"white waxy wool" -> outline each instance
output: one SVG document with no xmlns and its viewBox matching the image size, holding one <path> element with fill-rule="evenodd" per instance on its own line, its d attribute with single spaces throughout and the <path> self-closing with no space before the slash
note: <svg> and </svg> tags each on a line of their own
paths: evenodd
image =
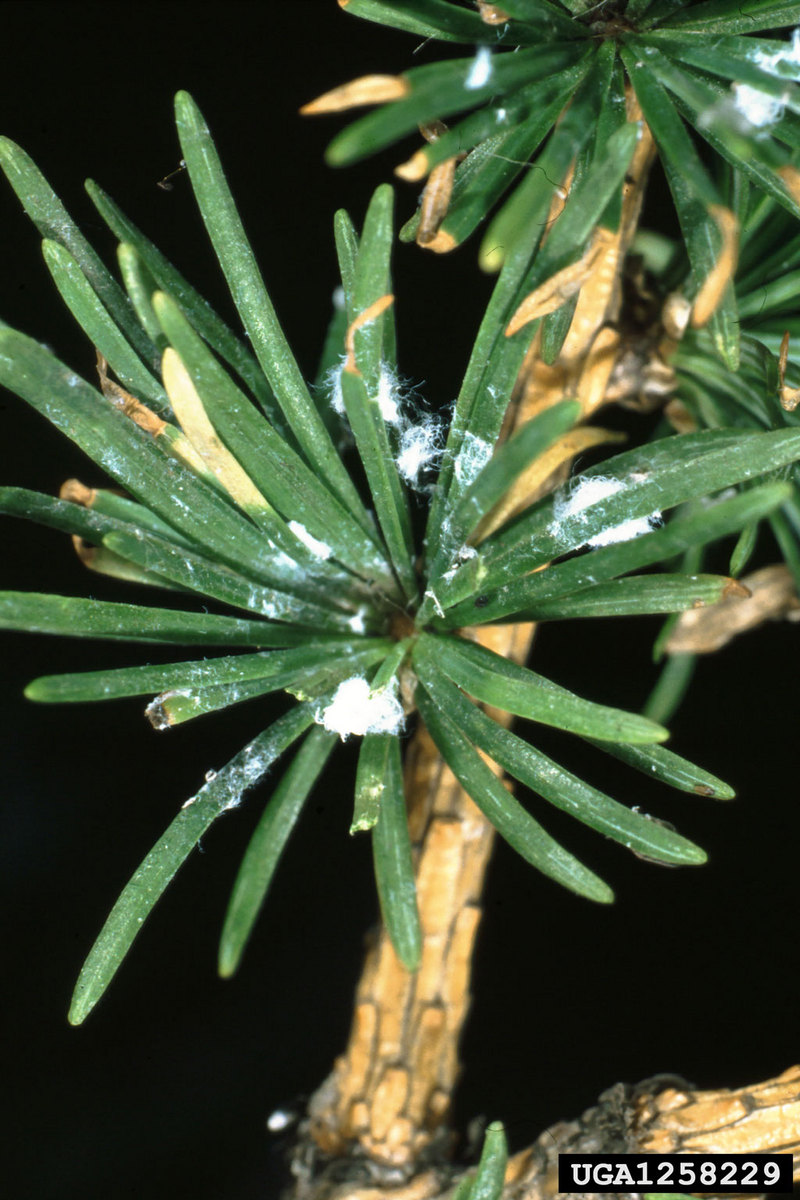
<svg viewBox="0 0 800 1200">
<path fill-rule="evenodd" d="M 402 478 L 413 487 L 417 487 L 422 473 L 435 465 L 441 455 L 440 442 L 440 427 L 436 421 L 432 419 L 409 427 L 402 431 L 397 459 L 397 468 Z"/>
<path fill-rule="evenodd" d="M 337 688 L 329 704 L 315 714 L 315 721 L 327 730 L 338 734 L 343 741 L 351 735 L 364 735 L 368 733 L 399 733 L 404 724 L 404 712 L 395 688 L 391 686 L 372 692 L 366 678 L 355 676 L 343 681 Z"/>
<path fill-rule="evenodd" d="M 656 512 L 646 517 L 633 519 L 602 531 L 590 539 L 587 544 L 592 547 L 598 547 L 631 540 L 649 532 L 658 527 L 661 521 L 661 514 Z"/>
<path fill-rule="evenodd" d="M 301 542 L 313 553 L 321 559 L 328 559 L 332 553 L 331 547 L 325 543 L 313 537 L 303 525 L 299 522 L 293 520 L 288 523 L 290 529 Z"/>
<path fill-rule="evenodd" d="M 492 71 L 491 52 L 487 46 L 480 46 L 477 51 L 464 85 L 467 90 L 475 90 L 481 88 L 487 84 L 491 76 Z"/>
<path fill-rule="evenodd" d="M 566 518 L 572 517 L 599 502 L 624 489 L 623 481 L 610 477 L 598 476 L 585 478 L 579 478 L 574 486 L 568 491 L 564 497 L 557 499 L 554 510 L 556 519 L 560 521 Z"/>
<path fill-rule="evenodd" d="M 792 68 L 800 68 L 800 26 L 793 31 L 791 42 L 785 44 L 772 53 L 768 52 L 758 44 L 758 39 L 754 39 L 752 47 L 747 54 L 747 58 L 767 72 L 784 77 L 796 78 L 796 73 Z M 781 67 L 788 68 L 785 72 Z"/>
<path fill-rule="evenodd" d="M 394 374 L 386 365 L 382 363 L 379 378 L 378 391 L 375 399 L 378 404 L 382 417 L 387 424 L 395 426 L 401 423 L 401 398 L 399 382 Z"/>
<path fill-rule="evenodd" d="M 356 613 L 348 619 L 348 625 L 353 633 L 362 634 L 366 632 L 366 622 L 365 618 L 368 611 L 366 607 L 360 607 Z"/>
<path fill-rule="evenodd" d="M 554 506 L 554 517 L 550 532 L 557 533 L 561 522 L 567 519 L 574 519 L 596 504 L 624 490 L 627 482 L 611 477 L 595 476 L 578 480 L 571 490 L 556 499 Z M 655 511 L 645 517 L 633 518 L 602 530 L 587 540 L 585 544 L 595 548 L 629 540 L 651 531 L 661 523 L 661 513 Z"/>
<path fill-rule="evenodd" d="M 786 96 L 776 97 L 749 85 L 735 83 L 733 86 L 734 106 L 737 112 L 754 128 L 765 128 L 779 121 L 784 114 Z"/>
<path fill-rule="evenodd" d="M 345 416 L 345 410 L 342 387 L 341 377 L 345 358 L 343 357 L 339 363 L 328 371 L 325 377 L 325 385 L 328 391 L 329 402 L 333 410 L 341 416 Z"/>
</svg>

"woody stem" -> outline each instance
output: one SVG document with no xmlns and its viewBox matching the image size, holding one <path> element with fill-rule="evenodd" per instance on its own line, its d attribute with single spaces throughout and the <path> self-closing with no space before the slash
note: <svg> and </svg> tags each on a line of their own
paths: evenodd
<svg viewBox="0 0 800 1200">
<path fill-rule="evenodd" d="M 417 730 L 407 754 L 405 779 L 422 933 L 422 953 L 419 971 L 410 974 L 399 962 L 385 929 L 381 929 L 368 954 L 356 995 L 354 1019 L 348 1046 L 335 1065 L 332 1075 L 314 1097 L 309 1110 L 312 1137 L 325 1154 L 336 1157 L 355 1152 L 379 1164 L 404 1168 L 414 1164 L 447 1121 L 459 1069 L 456 1045 L 468 1011 L 470 965 L 480 917 L 484 876 L 495 832 L 443 762 L 424 727 Z M 513 625 L 480 638 L 498 652 L 521 661 L 526 657 L 532 634 L 531 625 Z"/>
</svg>

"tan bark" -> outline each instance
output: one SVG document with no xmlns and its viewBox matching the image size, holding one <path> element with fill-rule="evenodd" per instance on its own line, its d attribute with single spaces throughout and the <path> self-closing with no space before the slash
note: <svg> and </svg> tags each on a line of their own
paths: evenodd
<svg viewBox="0 0 800 1200">
<path fill-rule="evenodd" d="M 509 1160 L 503 1200 L 552 1200 L 557 1194 L 557 1154 L 567 1152 L 608 1152 L 609 1148 L 622 1153 L 667 1154 L 792 1153 L 795 1180 L 800 1178 L 800 1066 L 793 1066 L 776 1078 L 760 1084 L 731 1090 L 697 1091 L 684 1084 L 658 1078 L 633 1087 L 617 1084 L 602 1095 L 597 1106 L 587 1111 L 578 1121 L 561 1122 L 543 1133 L 531 1147 Z M 614 1192 L 618 1200 L 634 1194 Z M 571 1193 L 579 1200 L 582 1194 Z"/>
<path fill-rule="evenodd" d="M 673 1078 L 658 1077 L 635 1086 L 617 1084 L 605 1091 L 596 1104 L 577 1119 L 559 1122 L 543 1132 L 530 1147 L 510 1158 L 507 1166 L 502 1200 L 557 1200 L 558 1192 L 558 1156 L 562 1153 L 704 1154 L 757 1153 L 791 1153 L 795 1180 L 800 1180 L 800 1065 L 794 1065 L 777 1077 L 758 1084 L 730 1090 L 698 1091 Z M 424 1168 L 410 1180 L 399 1184 L 365 1185 L 351 1181 L 322 1186 L 324 1190 L 306 1194 L 318 1200 L 452 1200 L 459 1181 L 445 1166 Z M 569 1193 L 574 1200 L 641 1200 L 641 1193 L 617 1192 L 611 1193 Z"/>
<path fill-rule="evenodd" d="M 352 1152 L 354 1146 L 377 1164 L 407 1168 L 416 1161 L 446 1122 L 458 1073 L 457 1042 L 469 1005 L 469 966 L 480 916 L 483 882 L 495 832 L 444 764 L 425 729 L 417 731 L 406 758 L 405 778 L 423 943 L 420 969 L 412 975 L 400 964 L 383 928 L 368 954 L 356 994 L 354 1020 L 348 1047 L 335 1064 L 333 1075 L 313 1099 L 309 1112 L 312 1136 L 325 1155 L 338 1156 Z M 522 662 L 528 651 L 533 628 L 519 625 L 490 631 L 479 640 L 506 655 Z"/>
</svg>

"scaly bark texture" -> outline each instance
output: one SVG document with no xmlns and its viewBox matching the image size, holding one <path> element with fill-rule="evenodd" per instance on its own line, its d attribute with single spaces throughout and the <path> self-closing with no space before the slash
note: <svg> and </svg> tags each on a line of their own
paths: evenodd
<svg viewBox="0 0 800 1200">
<path fill-rule="evenodd" d="M 442 1200 L 451 1195 L 458 1171 L 450 1164 L 448 1119 L 459 1070 L 457 1042 L 469 1008 L 470 965 L 480 917 L 483 884 L 494 832 L 440 758 L 425 729 L 418 730 L 408 751 L 405 780 L 423 936 L 422 967 L 412 976 L 399 963 L 384 930 L 377 932 L 356 991 L 354 1018 L 348 1045 L 311 1101 L 292 1166 L 295 1177 L 294 1200 Z M 505 433 L 564 397 L 579 399 L 586 419 L 607 400 L 668 393 L 672 377 L 665 360 L 672 340 L 681 333 L 666 320 L 631 336 L 623 306 L 625 257 L 638 222 L 646 177 L 653 157 L 652 140 L 645 128 L 627 177 L 620 230 L 599 230 L 591 251 L 591 268 L 559 359 L 552 367 L 541 360 L 535 338 L 521 373 Z M 509 1163 L 504 1200 L 542 1200 L 556 1194 L 555 1169 L 558 1151 L 590 1144 L 599 1149 L 694 1149 L 693 1136 L 712 1131 L 727 1150 L 732 1147 L 725 1128 L 749 1136 L 738 1148 L 768 1147 L 766 1127 L 775 1129 L 781 1145 L 800 1143 L 800 1071 L 796 1068 L 776 1081 L 738 1093 L 709 1094 L 664 1087 L 613 1088 L 580 1120 L 555 1126 Z M 566 435 L 530 469 L 481 531 L 482 536 L 565 477 L 577 452 L 614 436 L 585 426 Z M 531 625 L 510 625 L 463 632 L 517 662 L 527 658 L 533 631 Z"/>
<path fill-rule="evenodd" d="M 800 1065 L 794 1065 L 777 1077 L 752 1086 L 720 1091 L 696 1091 L 678 1078 L 661 1076 L 633 1086 L 618 1083 L 599 1096 L 597 1104 L 572 1121 L 560 1121 L 543 1132 L 530 1147 L 508 1161 L 502 1200 L 555 1200 L 558 1196 L 558 1158 L 561 1153 L 702 1154 L 792 1153 L 795 1180 L 800 1179 Z M 453 1200 L 457 1182 L 450 1167 L 440 1164 L 422 1170 L 406 1183 L 364 1184 L 357 1170 L 347 1182 L 324 1181 L 319 1190 L 297 1192 L 297 1196 L 314 1196 L 314 1200 Z M 569 1193 L 573 1200 L 641 1200 L 641 1192 Z"/>
<path fill-rule="evenodd" d="M 447 1119 L 458 1073 L 457 1042 L 469 1005 L 470 962 L 480 915 L 484 876 L 494 838 L 493 829 L 440 758 L 426 730 L 418 730 L 407 754 L 405 777 L 423 943 L 420 969 L 412 975 L 400 964 L 384 929 L 369 952 L 356 994 L 354 1023 L 347 1049 L 335 1065 L 333 1075 L 313 1099 L 309 1111 L 312 1138 L 327 1156 L 342 1156 L 357 1146 L 362 1156 L 388 1167 L 406 1169 L 418 1160 Z M 531 641 L 530 625 L 494 630 L 480 641 L 518 661 L 524 661 Z"/>
</svg>

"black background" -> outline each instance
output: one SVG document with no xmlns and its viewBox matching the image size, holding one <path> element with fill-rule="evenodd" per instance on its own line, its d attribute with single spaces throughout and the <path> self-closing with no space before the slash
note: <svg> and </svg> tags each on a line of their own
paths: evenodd
<svg viewBox="0 0 800 1200">
<path fill-rule="evenodd" d="M 16 1198 L 171 1197 L 180 1189 L 198 1200 L 270 1199 L 278 1194 L 280 1146 L 265 1130 L 266 1114 L 315 1088 L 344 1044 L 364 935 L 375 915 L 368 846 L 347 836 L 354 748 L 345 747 L 295 835 L 242 968 L 233 982 L 215 977 L 216 938 L 239 857 L 264 799 L 257 795 L 210 833 L 157 908 L 109 993 L 82 1029 L 70 1029 L 65 1016 L 76 974 L 120 888 L 207 769 L 218 768 L 269 720 L 269 707 L 258 703 L 159 736 L 144 722 L 138 700 L 64 709 L 32 706 L 21 697 L 25 682 L 44 673 L 159 659 L 153 650 L 3 634 L 2 703 L 3 1073 L 8 1143 L 0 1168 Z M 797 704 L 798 628 L 787 624 L 750 635 L 698 669 L 694 692 L 673 723 L 673 746 L 736 785 L 740 798 L 726 805 L 670 792 L 551 735 L 544 743 L 621 799 L 670 820 L 709 850 L 709 866 L 679 872 L 648 865 L 552 816 L 548 826 L 616 886 L 617 903 L 601 910 L 560 891 L 500 846 L 490 872 L 457 1112 L 461 1126 L 478 1113 L 507 1121 L 513 1145 L 524 1145 L 549 1122 L 577 1114 L 613 1082 L 674 1070 L 704 1087 L 735 1086 L 773 1076 L 797 1058 Z M 84 176 L 95 177 L 229 320 L 236 321 L 183 176 L 168 193 L 155 186 L 179 161 L 171 97 L 180 86 L 193 92 L 212 130 L 281 319 L 307 376 L 313 375 L 336 281 L 330 222 L 341 205 L 360 223 L 370 190 L 404 157 L 403 147 L 358 167 L 336 172 L 323 164 L 324 147 L 342 121 L 299 119 L 299 104 L 332 85 L 367 71 L 398 71 L 425 59 L 412 38 L 358 23 L 329 0 L 278 3 L 176 4 L 6 3 L 3 10 L 2 130 L 26 147 L 110 265 L 114 244 L 82 190 Z M 401 364 L 435 406 L 452 402 L 489 283 L 476 271 L 473 244 L 450 259 L 399 246 L 395 274 Z M 537 647 L 537 669 L 601 701 L 638 708 L 656 677 L 648 656 L 657 623 L 606 621 L 544 628 Z M 36 233 L 6 185 L 0 189 L 0 317 L 51 345 L 73 368 L 91 378 L 94 354 L 57 297 L 41 257 Z M 82 571 L 65 536 L 4 518 L 0 586 L 160 602 Z M 4 393 L 0 401 L 2 482 L 54 492 L 69 475 L 100 484 L 97 469 L 19 400 Z M 400 185 L 398 207 L 403 219 L 414 210 L 414 190 Z"/>
</svg>

